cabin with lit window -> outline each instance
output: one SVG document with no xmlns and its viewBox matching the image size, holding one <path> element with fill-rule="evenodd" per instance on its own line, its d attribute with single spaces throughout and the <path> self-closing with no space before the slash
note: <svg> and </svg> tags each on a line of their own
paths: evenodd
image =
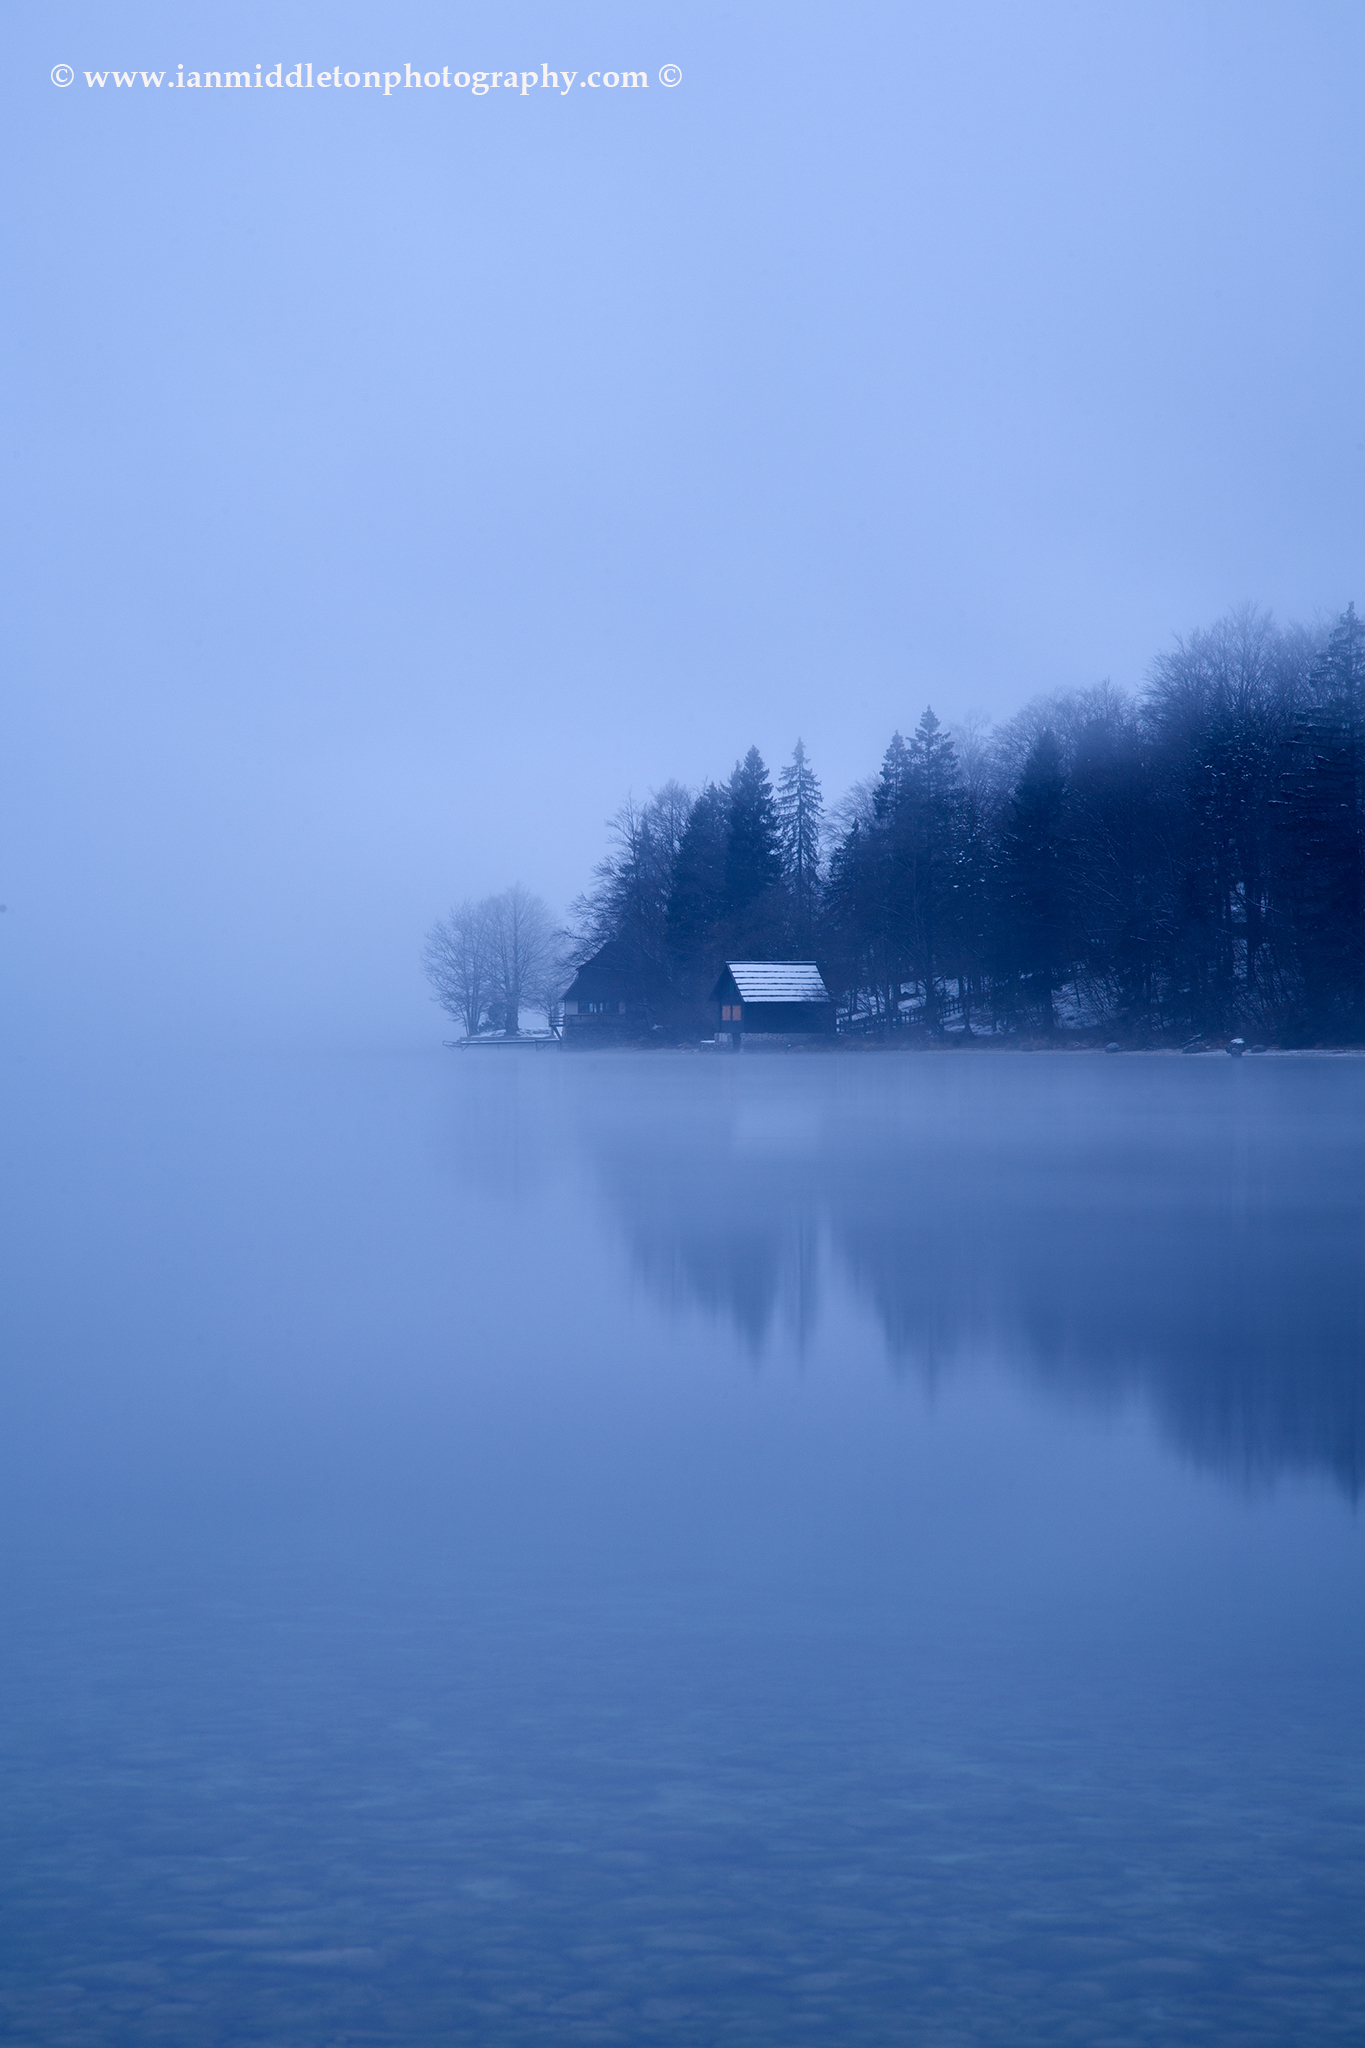
<svg viewBox="0 0 1365 2048">
<path fill-rule="evenodd" d="M 641 1024 L 629 995 L 621 948 L 617 942 L 609 942 L 580 967 L 562 1000 L 563 1030 L 566 1041 L 593 1042 L 638 1035 Z"/>
<path fill-rule="evenodd" d="M 718 1034 L 738 1046 L 744 1038 L 769 1039 L 832 1035 L 835 1028 L 835 1007 L 815 963 L 799 961 L 756 962 L 728 961 L 712 993 Z"/>
</svg>

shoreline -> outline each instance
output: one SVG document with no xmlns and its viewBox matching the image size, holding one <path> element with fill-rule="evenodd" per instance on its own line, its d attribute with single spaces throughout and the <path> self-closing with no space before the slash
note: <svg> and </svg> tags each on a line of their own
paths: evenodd
<svg viewBox="0 0 1365 2048">
<path fill-rule="evenodd" d="M 1188 1048 L 1178 1045 L 1124 1045 L 1116 1042 L 1094 1043 L 1003 1040 L 982 1034 L 965 1041 L 955 1034 L 946 1039 L 931 1042 L 858 1038 L 741 1046 L 740 1051 L 754 1057 L 797 1055 L 828 1057 L 855 1056 L 937 1056 L 978 1053 L 991 1055 L 1137 1057 L 1196 1059 L 1244 1059 L 1365 1058 L 1365 1045 L 1341 1045 L 1292 1047 L 1268 1045 L 1233 1053 L 1226 1042 Z M 644 1040 L 622 1040 L 589 1045 L 561 1041 L 560 1049 L 574 1053 L 612 1052 L 646 1054 L 668 1052 L 733 1058 L 735 1048 L 712 1040 L 676 1042 L 664 1045 Z"/>
</svg>

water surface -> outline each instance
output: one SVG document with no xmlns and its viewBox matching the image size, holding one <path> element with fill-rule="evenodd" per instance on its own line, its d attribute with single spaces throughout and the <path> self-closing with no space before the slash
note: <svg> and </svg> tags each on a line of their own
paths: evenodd
<svg viewBox="0 0 1365 2048">
<path fill-rule="evenodd" d="M 7 1116 L 3 1415 L 3 1907 L 0 2026 L 19 2043 L 1041 2043 L 1355 2042 L 1365 2027 L 1360 1483 L 1365 1455 L 1365 1060 L 1014 1057 L 442 1055 L 17 1064 Z"/>
</svg>

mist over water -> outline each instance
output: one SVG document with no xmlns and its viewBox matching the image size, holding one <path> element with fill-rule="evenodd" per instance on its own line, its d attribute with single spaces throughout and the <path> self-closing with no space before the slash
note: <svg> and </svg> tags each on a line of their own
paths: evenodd
<svg viewBox="0 0 1365 2048">
<path fill-rule="evenodd" d="M 993 1361 L 1098 1414 L 1137 1398 L 1178 1447 L 1231 1477 L 1264 1481 L 1292 1468 L 1331 1473 L 1354 1500 L 1365 1468 L 1365 1416 L 1359 1409 L 1365 1330 L 1360 1264 L 1365 1202 L 1352 1098 L 1358 1064 L 1326 1081 L 1315 1063 L 1280 1061 L 1255 1078 L 1232 1061 L 1137 1059 L 1115 1067 L 1066 1057 L 963 1061 L 952 1053 L 906 1079 L 893 1064 L 791 1080 L 782 1067 L 739 1077 L 702 1108 L 688 1100 L 669 1131 L 666 1169 L 634 1140 L 630 1089 L 592 1135 L 603 1190 L 651 1292 L 677 1310 L 691 1301 L 726 1319 L 761 1357 L 780 1322 L 800 1350 L 822 1319 L 855 1303 L 874 1318 L 890 1366 L 932 1387 L 946 1373 Z"/>
<path fill-rule="evenodd" d="M 710 1032 L 720 962 L 819 961 L 850 1025 L 933 1026 L 947 976 L 975 1020 L 1119 1041 L 1338 1044 L 1365 1031 L 1360 195 L 1361 6 L 677 4 L 75 5 L 17 9 L 0 83 L 8 323 L 0 924 L 0 2038 L 21 2048 L 1308 2048 L 1365 2041 L 1361 1556 L 1365 1059 L 442 1052 L 422 935 L 519 884 L 585 937 L 632 935 L 635 987 L 596 991 L 642 1039 Z M 516 1022 L 507 960 L 465 1023 Z M 649 860 L 623 862 L 622 808 L 650 820 Z M 1123 707 L 1157 681 L 1166 725 Z"/>
<path fill-rule="evenodd" d="M 574 1056 L 507 1053 L 16 1062 L 4 1255 L 3 1601 L 4 2027 L 16 2041 L 765 2042 L 1350 2041 L 1365 2017 L 1360 1941 L 1362 1297 L 1362 1061 L 1352 1058 Z"/>
</svg>

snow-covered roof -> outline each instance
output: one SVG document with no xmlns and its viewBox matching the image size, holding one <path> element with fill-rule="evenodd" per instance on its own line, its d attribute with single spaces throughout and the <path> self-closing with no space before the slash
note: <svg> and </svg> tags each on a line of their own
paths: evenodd
<svg viewBox="0 0 1365 2048">
<path fill-rule="evenodd" d="M 730 961 L 726 964 L 744 1002 L 812 1002 L 827 1003 L 831 1001 L 815 963 L 794 961 L 772 962 Z"/>
</svg>

